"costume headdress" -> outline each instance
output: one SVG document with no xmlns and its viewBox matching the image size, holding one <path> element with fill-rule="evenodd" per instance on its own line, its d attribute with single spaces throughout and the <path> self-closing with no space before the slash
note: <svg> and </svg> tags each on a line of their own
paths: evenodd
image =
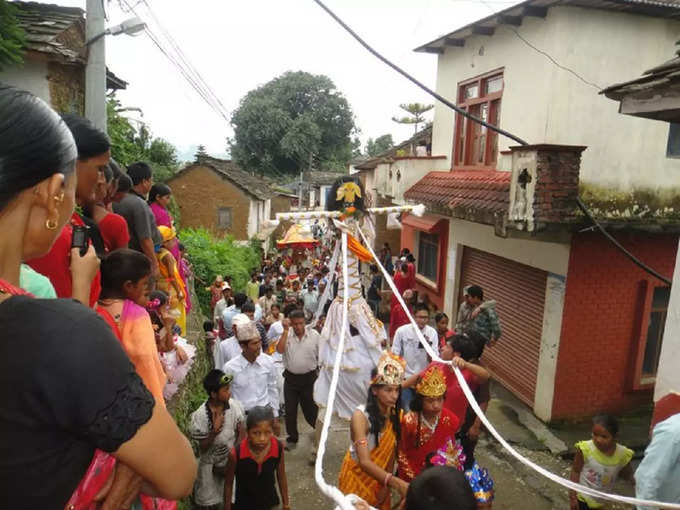
<svg viewBox="0 0 680 510">
<path fill-rule="evenodd" d="M 371 385 L 399 385 L 402 383 L 406 366 L 406 361 L 399 356 L 388 351 L 384 351 L 378 362 L 376 376 L 371 380 Z"/>
<path fill-rule="evenodd" d="M 425 397 L 439 397 L 443 396 L 447 389 L 444 375 L 442 370 L 439 366 L 433 365 L 427 369 L 415 387 L 417 393 Z"/>
<path fill-rule="evenodd" d="M 169 227 L 162 225 L 158 227 L 158 230 L 161 235 L 163 242 L 165 242 L 174 239 L 176 236 L 176 232 L 174 228 L 175 227 Z"/>
</svg>

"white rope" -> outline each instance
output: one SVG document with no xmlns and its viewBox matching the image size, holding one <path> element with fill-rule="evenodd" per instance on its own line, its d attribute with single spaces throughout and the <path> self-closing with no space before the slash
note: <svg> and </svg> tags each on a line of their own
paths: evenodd
<svg viewBox="0 0 680 510">
<path fill-rule="evenodd" d="M 552 481 L 568 489 L 597 498 L 618 502 L 635 506 L 671 509 L 680 510 L 680 504 L 645 500 L 602 492 L 561 477 L 538 465 L 520 454 L 505 440 L 489 421 L 477 403 L 468 385 L 459 369 L 451 364 L 452 362 L 441 359 L 426 340 L 398 291 L 390 275 L 383 266 L 368 242 L 362 230 L 358 227 L 359 232 L 367 247 L 386 279 L 393 293 L 402 307 L 414 328 L 419 340 L 432 360 L 452 365 L 459 384 L 472 408 L 488 430 L 510 454 L 522 463 Z"/>
<path fill-rule="evenodd" d="M 323 311 L 332 291 L 332 287 L 336 276 L 336 272 L 337 262 L 340 251 L 341 240 L 337 240 L 328 266 L 330 275 L 323 293 L 317 305 L 317 309 L 313 318 L 312 324 L 316 325 Z"/>
<path fill-rule="evenodd" d="M 347 248 L 347 234 L 343 231 L 341 235 L 342 259 L 342 268 L 345 284 L 343 289 L 342 316 L 341 332 L 334 363 L 328 399 L 315 464 L 315 481 L 322 492 L 329 497 L 343 510 L 356 510 L 349 499 L 336 487 L 328 484 L 323 477 L 323 458 L 325 453 L 336 393 L 342 356 L 344 352 L 345 339 L 347 332 L 349 298 Z"/>
<path fill-rule="evenodd" d="M 294 212 L 276 213 L 276 221 L 287 220 L 309 219 L 332 218 L 337 218 L 342 215 L 342 211 L 305 211 L 301 212 Z M 415 215 L 420 216 L 424 213 L 424 207 L 421 203 L 417 205 L 393 206 L 389 207 L 371 208 L 366 209 L 368 213 L 381 214 L 392 212 L 413 212 Z"/>
</svg>

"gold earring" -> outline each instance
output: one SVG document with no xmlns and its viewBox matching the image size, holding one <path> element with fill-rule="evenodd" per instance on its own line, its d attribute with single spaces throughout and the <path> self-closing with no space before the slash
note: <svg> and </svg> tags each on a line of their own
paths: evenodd
<svg viewBox="0 0 680 510">
<path fill-rule="evenodd" d="M 54 196 L 54 200 L 58 203 L 62 203 L 65 197 L 64 192 L 61 192 L 60 195 L 58 195 Z"/>
<path fill-rule="evenodd" d="M 45 225 L 46 229 L 51 230 L 55 230 L 57 227 L 57 220 L 49 219 L 47 219 L 45 223 Z"/>
</svg>

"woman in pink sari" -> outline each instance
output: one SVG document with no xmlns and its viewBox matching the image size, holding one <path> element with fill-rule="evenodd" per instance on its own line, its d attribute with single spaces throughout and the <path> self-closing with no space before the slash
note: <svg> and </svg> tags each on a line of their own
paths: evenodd
<svg viewBox="0 0 680 510">
<path fill-rule="evenodd" d="M 161 183 L 155 183 L 149 192 L 148 201 L 151 210 L 154 215 L 158 227 L 165 226 L 169 228 L 174 228 L 174 221 L 168 209 L 172 194 L 171 188 L 165 184 Z M 175 239 L 168 249 L 178 263 L 181 259 L 178 239 Z M 178 264 L 179 273 L 185 288 L 187 285 L 186 265 L 182 264 Z M 191 309 L 191 305 L 190 298 L 187 294 L 185 301 L 185 309 L 187 314 Z"/>
</svg>

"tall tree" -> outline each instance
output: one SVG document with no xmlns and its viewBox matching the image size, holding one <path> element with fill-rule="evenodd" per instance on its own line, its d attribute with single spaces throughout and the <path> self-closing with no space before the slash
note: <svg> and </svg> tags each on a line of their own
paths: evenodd
<svg viewBox="0 0 680 510">
<path fill-rule="evenodd" d="M 198 145 L 197 150 L 195 156 L 196 161 L 198 161 L 199 157 L 207 156 L 208 154 L 204 145 L 200 144 L 202 145 Z"/>
<path fill-rule="evenodd" d="M 179 166 L 175 147 L 169 142 L 161 138 L 153 137 L 148 127 L 142 124 L 137 130 L 129 120 L 120 114 L 122 104 L 113 96 L 108 102 L 107 107 L 108 133 L 111 140 L 111 155 L 120 165 L 126 165 L 136 161 L 144 161 L 150 164 L 154 171 L 154 177 L 156 181 L 162 182 L 167 180 L 177 172 Z"/>
<path fill-rule="evenodd" d="M 239 106 L 232 114 L 231 122 L 234 129 L 234 137 L 229 140 L 229 149 L 233 159 L 246 170 L 276 178 L 295 175 L 311 166 L 311 161 L 319 161 L 324 168 L 342 170 L 352 157 L 352 144 L 351 135 L 355 133 L 354 117 L 347 100 L 328 77 L 301 72 L 288 72 L 253 90 L 241 99 Z"/>
<path fill-rule="evenodd" d="M 13 5 L 5 0 L 0 0 L 0 70 L 12 65 L 21 64 L 23 61 L 23 49 L 25 42 L 25 35 L 24 31 L 20 26 L 16 17 L 17 8 Z"/>
<path fill-rule="evenodd" d="M 402 110 L 409 114 L 409 116 L 403 117 L 392 117 L 392 120 L 401 124 L 414 124 L 415 133 L 418 133 L 418 125 L 424 122 L 425 120 L 424 114 L 435 106 L 431 104 L 409 103 L 399 105 Z"/>
<path fill-rule="evenodd" d="M 366 145 L 366 156 L 373 157 L 386 151 L 394 147 L 393 139 L 391 134 L 386 134 L 379 137 L 374 140 L 369 138 Z"/>
</svg>

